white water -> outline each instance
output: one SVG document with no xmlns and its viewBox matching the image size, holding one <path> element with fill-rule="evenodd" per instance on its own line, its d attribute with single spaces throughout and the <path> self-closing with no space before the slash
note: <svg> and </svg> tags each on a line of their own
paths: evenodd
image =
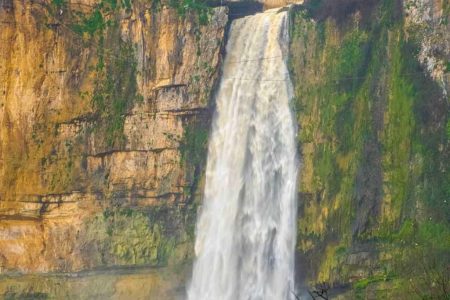
<svg viewBox="0 0 450 300">
<path fill-rule="evenodd" d="M 286 64 L 288 41 L 288 12 L 269 11 L 234 21 L 231 27 L 221 82 L 216 100 L 217 105 L 209 147 L 204 203 L 197 223 L 196 254 L 192 280 L 188 290 L 188 300 L 241 300 L 258 299 L 276 300 L 291 299 L 294 288 L 294 254 L 296 231 L 296 184 L 297 168 L 295 135 L 296 127 L 288 104 L 293 94 Z"/>
</svg>

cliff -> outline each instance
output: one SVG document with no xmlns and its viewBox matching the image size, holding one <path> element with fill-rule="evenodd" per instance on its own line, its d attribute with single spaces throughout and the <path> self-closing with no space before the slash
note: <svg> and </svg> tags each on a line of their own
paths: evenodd
<svg viewBox="0 0 450 300">
<path fill-rule="evenodd" d="M 225 8 L 182 9 L 158 2 L 130 1 L 25 1 L 7 0 L 1 2 L 0 111 L 0 272 L 25 272 L 74 271 L 101 267 L 127 265 L 167 265 L 169 261 L 180 262 L 192 257 L 193 233 L 196 209 L 194 200 L 203 168 L 211 108 L 210 99 L 217 77 L 227 17 Z"/>
<path fill-rule="evenodd" d="M 192 259 L 197 206 L 200 202 L 214 90 L 218 81 L 228 19 L 228 9 L 175 1 L 56 0 L 46 1 L 0 0 L 0 295 L 11 298 L 119 298 L 123 297 L 170 299 L 182 294 Z M 449 92 L 450 29 L 448 1 L 414 0 L 345 1 L 312 0 L 291 9 L 290 75 L 296 89 L 293 104 L 299 127 L 298 144 L 301 159 L 296 270 L 299 291 L 311 290 L 322 281 L 329 285 L 331 296 L 346 299 L 411 299 L 427 297 L 441 298 L 448 292 L 450 235 Z M 236 18 L 236 6 L 230 6 L 229 18 Z M 267 1 L 266 7 L 289 1 Z M 247 8 L 250 12 L 261 8 L 261 4 Z"/>
<path fill-rule="evenodd" d="M 450 235 L 449 218 L 450 181 L 449 172 L 449 104 L 447 92 L 450 77 L 448 72 L 449 48 L 448 2 L 416 1 L 403 2 L 384 0 L 367 3 L 360 1 L 336 3 L 329 1 L 311 1 L 292 13 L 291 70 L 296 90 L 295 106 L 299 124 L 299 143 L 302 161 L 299 189 L 298 246 L 298 280 L 311 290 L 320 283 L 330 286 L 332 295 L 346 299 L 443 299 L 448 293 Z M 422 19 L 414 19 L 419 14 Z"/>
</svg>

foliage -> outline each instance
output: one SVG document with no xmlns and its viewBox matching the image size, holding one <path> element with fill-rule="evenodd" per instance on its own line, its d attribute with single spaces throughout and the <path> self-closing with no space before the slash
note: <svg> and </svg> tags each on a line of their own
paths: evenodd
<svg viewBox="0 0 450 300">
<path fill-rule="evenodd" d="M 134 55 L 134 49 L 130 42 L 122 40 L 120 33 L 119 23 L 120 11 L 131 11 L 131 0 L 102 0 L 95 4 L 91 12 L 73 11 L 71 15 L 71 30 L 83 39 L 84 46 L 94 46 L 97 52 L 97 63 L 93 69 L 95 77 L 93 92 L 81 92 L 82 96 L 90 95 L 95 110 L 99 117 L 99 121 L 96 128 L 105 138 L 107 146 L 114 146 L 124 141 L 123 130 L 125 115 L 134 102 L 142 100 L 142 96 L 137 93 L 136 72 L 137 65 Z M 52 5 L 56 7 L 63 6 L 67 4 L 64 0 L 52 0 Z"/>
<path fill-rule="evenodd" d="M 366 45 L 368 37 L 368 34 L 365 32 L 357 29 L 347 34 L 342 42 L 342 46 L 338 49 L 338 53 L 336 70 L 336 74 L 332 75 L 344 80 L 356 83 L 359 75 L 363 76 L 364 72 L 367 67 L 364 63 L 366 59 L 367 53 L 367 49 Z M 345 84 L 344 82 L 339 84 Z"/>
<path fill-rule="evenodd" d="M 182 159 L 180 160 L 194 166 L 201 164 L 205 161 L 205 155 L 207 150 L 208 134 L 209 133 L 207 129 L 196 123 L 197 124 L 189 124 L 183 129 L 185 130 L 184 135 L 180 143 L 180 148 Z"/>
<path fill-rule="evenodd" d="M 137 93 L 136 70 L 136 63 L 132 44 L 120 41 L 111 51 L 112 55 L 106 56 L 102 47 L 99 53 L 99 59 L 96 68 L 96 73 L 95 86 L 92 97 L 93 104 L 100 117 L 100 121 L 98 130 L 105 134 L 106 141 L 108 146 L 123 142 L 124 138 L 123 133 L 124 122 L 126 113 L 133 103 L 142 100 L 141 96 Z"/>
<path fill-rule="evenodd" d="M 206 25 L 209 19 L 210 9 L 207 4 L 207 0 L 169 0 L 169 5 L 177 10 L 179 16 L 183 17 L 190 12 L 194 12 L 198 17 L 200 25 Z"/>
<path fill-rule="evenodd" d="M 415 121 L 413 107 L 416 95 L 414 87 L 409 78 L 404 75 L 404 60 L 402 50 L 402 37 L 397 34 L 394 38 L 397 42 L 391 44 L 390 50 L 392 54 L 387 85 L 389 90 L 386 110 L 389 117 L 385 121 L 382 144 L 383 146 L 383 162 L 384 176 L 389 183 L 386 187 L 391 199 L 385 206 L 389 211 L 389 215 L 384 216 L 385 226 L 390 227 L 400 215 L 402 209 L 408 198 L 408 193 L 411 189 L 410 172 L 409 166 L 412 151 L 411 146 L 412 135 L 415 127 Z"/>
<path fill-rule="evenodd" d="M 350 209 L 356 169 L 355 163 L 361 155 L 364 139 L 368 132 L 366 122 L 371 116 L 367 116 L 368 102 L 367 96 L 369 86 L 365 84 L 363 71 L 367 70 L 366 65 L 368 53 L 366 49 L 368 34 L 362 30 L 356 29 L 346 34 L 341 44 L 336 44 L 329 41 L 331 23 L 327 23 L 312 27 L 303 25 L 303 19 L 296 19 L 303 28 L 307 28 L 311 40 L 317 43 L 318 49 L 312 53 L 301 54 L 309 68 L 315 68 L 321 79 L 316 81 L 314 77 L 309 76 L 303 84 L 297 86 L 297 107 L 303 108 L 299 111 L 300 123 L 300 144 L 314 144 L 314 151 L 308 159 L 313 167 L 312 184 L 307 189 L 318 192 L 316 198 L 320 199 L 322 205 L 327 207 L 329 214 L 321 216 L 313 216 L 302 219 L 300 228 L 309 228 L 304 234 L 311 234 L 315 224 L 319 225 L 317 218 L 324 221 L 323 217 L 334 220 L 333 227 L 339 232 L 345 233 L 349 227 L 349 217 L 350 211 L 345 212 L 343 208 Z M 329 208 L 339 205 L 342 211 L 336 211 Z M 301 69 L 296 76 L 300 76 L 307 69 Z M 305 42 L 305 51 L 311 51 Z M 348 157 L 352 157 L 354 162 L 348 161 Z M 302 119 L 302 115 L 309 118 Z"/>
<path fill-rule="evenodd" d="M 184 134 L 179 143 L 179 148 L 181 155 L 180 163 L 184 165 L 190 181 L 190 185 L 184 188 L 184 193 L 188 200 L 188 202 L 193 202 L 195 199 L 201 178 L 206 162 L 206 158 L 208 141 L 209 131 L 207 129 L 209 122 L 203 122 L 200 120 L 195 120 L 192 122 L 184 125 Z M 195 205 L 195 203 L 191 203 L 191 205 Z"/>
<path fill-rule="evenodd" d="M 124 1 L 123 0 L 119 6 L 116 0 L 102 0 L 93 6 L 93 10 L 89 13 L 85 13 L 81 11 L 72 11 L 70 28 L 76 33 L 80 35 L 88 34 L 91 38 L 96 33 L 102 34 L 104 30 L 112 24 L 112 18 L 115 12 L 119 12 L 119 9 L 130 10 L 131 8 L 129 0 Z M 52 0 L 51 3 L 52 7 L 50 9 L 55 17 L 59 18 L 60 13 L 54 8 L 60 9 L 65 8 L 68 3 L 66 0 Z"/>
<path fill-rule="evenodd" d="M 51 0 L 52 5 L 54 5 L 54 6 L 59 8 L 63 6 L 64 4 L 65 6 L 65 0 Z"/>
<path fill-rule="evenodd" d="M 86 32 L 92 36 L 93 35 L 97 32 L 102 30 L 106 28 L 106 24 L 102 14 L 101 10 L 97 8 L 98 9 L 95 9 L 91 15 L 85 16 L 84 14 L 80 14 L 81 23 L 72 25 L 73 30 L 78 34 L 82 34 Z"/>
<path fill-rule="evenodd" d="M 450 229 L 447 223 L 437 223 L 429 220 L 422 223 L 415 223 L 413 226 L 411 221 L 406 221 L 398 234 L 394 238 L 395 243 L 399 241 L 404 245 L 400 256 L 396 257 L 395 263 L 398 274 L 403 277 L 409 279 L 409 285 L 407 288 L 422 299 L 448 299 L 450 296 L 450 269 L 447 267 L 450 262 L 450 255 L 448 251 L 450 248 Z"/>
<path fill-rule="evenodd" d="M 384 281 L 388 280 L 388 276 L 384 275 L 375 275 L 377 276 L 373 276 L 366 278 L 364 278 L 359 280 L 354 284 L 354 288 L 357 289 L 364 289 L 370 284 L 376 283 L 377 282 Z"/>
<path fill-rule="evenodd" d="M 119 208 L 107 209 L 86 222 L 85 235 L 82 242 L 94 249 L 102 264 L 125 265 L 131 264 L 136 265 L 148 264 L 155 266 L 160 266 L 167 265 L 169 260 L 185 259 L 184 254 L 180 257 L 177 257 L 177 251 L 188 251 L 188 249 L 183 250 L 182 248 L 190 245 L 188 240 L 193 240 L 193 237 L 188 236 L 187 229 L 179 219 L 181 217 L 176 214 L 172 215 L 167 212 L 167 208 L 161 207 L 153 207 L 148 212 L 133 208 Z M 188 218 L 193 211 L 187 211 L 186 215 Z M 180 222 L 177 226 L 176 222 Z"/>
<path fill-rule="evenodd" d="M 450 119 L 448 120 L 447 121 L 446 127 L 447 139 L 449 139 L 450 141 Z"/>
<path fill-rule="evenodd" d="M 437 267 L 433 260 L 446 257 L 444 249 L 450 249 L 448 242 L 438 248 L 437 241 L 450 240 L 445 232 L 449 230 L 448 224 L 450 187 L 449 164 L 442 163 L 449 160 L 448 103 L 443 100 L 441 89 L 424 74 L 415 56 L 417 50 L 416 37 L 405 35 L 397 1 L 383 0 L 364 19 L 364 13 L 338 20 L 332 16 L 318 17 L 326 1 L 310 1 L 305 4 L 306 11 L 293 12 L 290 68 L 295 88 L 295 98 L 300 130 L 299 141 L 304 162 L 300 190 L 303 195 L 298 227 L 298 251 L 311 265 L 309 277 L 316 281 L 345 282 L 354 275 L 351 266 L 346 265 L 346 257 L 369 243 L 373 262 L 379 250 L 378 268 L 385 268 L 382 274 L 396 274 L 391 280 L 382 278 L 379 270 L 372 275 L 372 269 L 353 287 L 362 290 L 369 286 L 396 286 L 400 282 L 427 283 L 433 297 L 440 294 L 435 287 L 430 288 L 430 277 L 424 279 L 426 272 L 444 274 L 443 264 Z M 428 259 L 422 265 L 416 264 L 409 257 L 419 260 Z M 406 283 L 405 293 L 411 293 L 415 290 Z M 316 18 L 316 24 L 308 20 L 310 16 Z"/>
</svg>

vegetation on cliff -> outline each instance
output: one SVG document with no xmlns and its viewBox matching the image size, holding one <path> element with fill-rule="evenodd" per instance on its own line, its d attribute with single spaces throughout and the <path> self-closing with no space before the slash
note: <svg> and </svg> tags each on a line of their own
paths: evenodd
<svg viewBox="0 0 450 300">
<path fill-rule="evenodd" d="M 296 90 L 295 102 L 300 128 L 299 142 L 303 159 L 300 188 L 301 198 L 298 232 L 299 267 L 308 275 L 306 280 L 312 282 L 327 282 L 343 287 L 353 283 L 353 297 L 443 297 L 448 296 L 448 279 L 449 245 L 436 246 L 434 235 L 445 240 L 450 239 L 449 214 L 449 141 L 446 131 L 449 104 L 440 86 L 429 77 L 419 64 L 416 55 L 420 38 L 412 32 L 406 32 L 401 6 L 396 0 L 386 0 L 371 3 L 363 8 L 352 2 L 349 10 L 342 7 L 331 9 L 332 1 L 312 1 L 292 14 L 291 69 Z M 423 279 L 431 271 L 442 279 Z M 441 265 L 432 261 L 441 260 Z"/>
<path fill-rule="evenodd" d="M 2 43 L 0 76 L 5 83 L 0 108 L 0 217 L 3 236 L 0 240 L 0 273 L 23 272 L 75 272 L 88 269 L 139 266 L 161 267 L 174 264 L 183 267 L 193 256 L 194 227 L 201 182 L 205 165 L 210 113 L 210 95 L 216 80 L 227 17 L 225 9 L 194 6 L 188 2 L 128 1 L 101 0 L 91 3 L 62 1 L 26 2 L 13 0 L 0 8 L 0 16 L 9 22 L 2 23 Z M 207 14 L 208 26 L 203 26 L 205 19 L 201 14 Z M 184 6 L 180 12 L 176 5 Z"/>
<path fill-rule="evenodd" d="M 298 229 L 298 267 L 307 283 L 327 282 L 345 290 L 344 298 L 448 298 L 449 261 L 450 135 L 449 102 L 443 93 L 441 84 L 428 75 L 417 59 L 422 32 L 407 27 L 401 2 L 393 0 L 367 1 L 312 1 L 292 13 L 292 35 L 290 64 L 296 97 L 294 103 L 299 125 L 299 141 L 303 163 L 299 190 L 301 194 Z M 91 6 L 72 9 L 65 0 L 51 0 L 45 13 L 34 6 L 32 12 L 18 28 L 26 33 L 15 40 L 5 29 L 5 44 L 25 39 L 17 48 L 35 48 L 34 77 L 27 77 L 28 69 L 24 69 L 14 60 L 2 56 L 6 69 L 24 85 L 14 86 L 31 94 L 19 94 L 28 104 L 23 106 L 7 103 L 14 93 L 8 90 L 4 104 L 1 158 L 2 168 L 1 189 L 2 204 L 19 216 L 20 227 L 30 230 L 21 218 L 22 208 L 27 219 L 30 213 L 39 223 L 50 208 L 72 205 L 72 198 L 66 203 L 62 200 L 68 193 L 93 192 L 110 201 L 84 221 L 81 234 L 71 241 L 84 247 L 89 258 L 84 267 L 138 265 L 164 266 L 189 260 L 192 255 L 196 208 L 195 200 L 184 206 L 175 201 L 167 205 L 127 206 L 125 199 L 134 205 L 143 197 L 133 181 L 128 187 L 124 178 L 115 186 L 106 162 L 121 163 L 105 156 L 124 147 L 124 129 L 126 117 L 135 106 L 143 103 L 138 84 L 140 76 L 153 77 L 157 52 L 152 52 L 145 68 L 139 69 L 136 40 L 126 39 L 119 23 L 130 16 L 133 6 L 141 2 L 102 0 Z M 208 133 L 208 119 L 183 117 L 181 135 L 175 138 L 180 158 L 148 163 L 141 156 L 120 158 L 128 163 L 139 161 L 139 167 L 148 169 L 160 164 L 161 169 L 173 162 L 187 174 L 183 195 L 193 201 L 200 183 L 205 163 Z M 195 39 L 200 40 L 200 26 L 208 23 L 211 11 L 203 1 L 171 0 L 164 3 L 176 10 L 176 19 L 195 18 Z M 218 72 L 208 61 L 196 65 L 196 70 L 187 81 L 200 93 L 202 80 Z M 43 100 L 34 113 L 35 121 L 27 123 L 31 114 L 14 119 L 18 111 L 29 106 L 36 99 Z M 159 185 L 152 182 L 150 186 L 165 196 L 173 193 L 164 182 Z M 0 271 L 16 263 L 0 256 Z M 88 155 L 99 167 L 88 176 Z M 149 7 L 157 14 L 163 3 L 154 0 Z M 86 145 L 91 142 L 93 133 L 98 152 L 88 150 Z M 449 1 L 442 1 L 444 16 L 449 14 Z M 163 175 L 168 181 L 181 175 L 175 172 Z M 65 261 L 56 267 L 65 270 L 74 267 Z M 39 205 L 36 216 L 28 208 L 34 204 Z M 190 58 L 202 55 L 199 45 Z M 149 30 L 158 30 L 155 19 L 148 18 L 153 22 Z M 4 289 L 12 298 L 24 296 Z M 60 255 L 69 260 L 72 248 Z M 162 44 L 172 54 L 171 41 Z M 55 227 L 45 238 L 57 236 Z M 34 297 L 41 297 L 40 291 L 31 292 Z M 68 69 L 70 76 L 58 77 Z M 57 254 L 45 258 L 53 262 Z M 61 62 L 52 64 L 54 58 L 61 58 Z M 30 29 L 35 24 L 40 34 Z M 450 70 L 448 60 L 445 71 L 447 75 Z M 63 101 L 60 107 L 50 103 Z M 55 91 L 62 82 L 64 89 Z M 48 250 L 52 241 L 45 240 Z M 68 210 L 68 215 L 80 212 Z M 48 47 L 53 41 L 57 47 Z"/>
</svg>

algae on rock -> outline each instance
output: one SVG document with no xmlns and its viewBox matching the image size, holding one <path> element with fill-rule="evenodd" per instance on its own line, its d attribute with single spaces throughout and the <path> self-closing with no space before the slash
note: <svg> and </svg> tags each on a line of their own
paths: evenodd
<svg viewBox="0 0 450 300">
<path fill-rule="evenodd" d="M 427 237 L 420 233 L 427 228 L 440 228 L 439 237 L 448 239 L 450 231 L 449 187 L 449 140 L 446 135 L 449 104 L 439 83 L 429 77 L 416 56 L 420 35 L 405 34 L 405 22 L 395 0 L 378 1 L 372 9 L 355 10 L 344 17 L 324 14 L 321 9 L 329 8 L 327 1 L 312 1 L 293 11 L 291 24 L 290 67 L 296 92 L 295 106 L 300 127 L 299 141 L 303 166 L 299 188 L 300 200 L 298 231 L 298 267 L 304 275 L 306 283 L 328 282 L 335 287 L 355 287 L 342 297 L 362 298 L 385 297 L 438 297 L 443 295 L 442 289 L 436 285 L 420 288 L 420 296 L 414 288 L 431 279 L 424 280 L 425 267 L 448 279 L 448 271 L 432 262 L 438 258 L 449 262 L 448 251 L 434 249 L 431 235 Z M 431 257 L 423 265 L 414 264 L 411 257 L 422 262 L 421 257 Z M 400 238 L 407 230 L 409 239 Z"/>
<path fill-rule="evenodd" d="M 183 137 L 189 136 L 192 128 L 207 128 L 209 123 L 212 91 L 217 81 L 227 18 L 226 8 L 207 8 L 208 24 L 204 25 L 196 8 L 188 8 L 181 17 L 168 1 L 64 1 L 32 2 L 11 0 L 0 4 L 0 18 L 5 21 L 0 32 L 0 88 L 2 92 L 0 115 L 0 228 L 4 233 L 0 239 L 0 273 L 21 272 L 69 272 L 104 267 L 150 265 L 156 267 L 189 262 L 193 254 L 193 228 L 197 204 L 193 199 L 197 197 L 201 182 L 208 132 L 202 129 L 201 139 L 193 145 L 185 143 Z"/>
</svg>

